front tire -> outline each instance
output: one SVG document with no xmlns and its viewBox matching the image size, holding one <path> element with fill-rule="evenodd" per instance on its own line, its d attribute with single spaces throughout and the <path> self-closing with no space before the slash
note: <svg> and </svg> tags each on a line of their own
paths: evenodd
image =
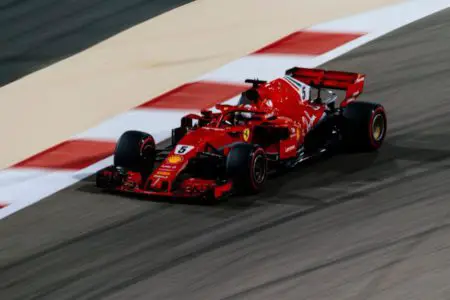
<svg viewBox="0 0 450 300">
<path fill-rule="evenodd" d="M 156 146 L 153 137 L 149 134 L 139 131 L 127 131 L 121 135 L 116 145 L 114 156 L 114 166 L 121 167 L 134 172 L 150 172 L 153 168 L 155 157 L 155 152 Z"/>
<path fill-rule="evenodd" d="M 345 145 L 350 149 L 358 151 L 374 151 L 381 147 L 386 135 L 387 127 L 387 121 L 385 109 L 381 104 L 366 102 L 351 102 L 343 110 L 343 136 Z"/>
<path fill-rule="evenodd" d="M 267 179 L 268 173 L 268 166 L 265 152 L 263 148 L 250 144 L 241 143 L 243 144 L 238 144 L 232 147 L 227 157 L 226 166 L 228 176 L 232 181 L 234 187 L 238 194 L 255 194 L 261 191 L 263 188 Z"/>
</svg>

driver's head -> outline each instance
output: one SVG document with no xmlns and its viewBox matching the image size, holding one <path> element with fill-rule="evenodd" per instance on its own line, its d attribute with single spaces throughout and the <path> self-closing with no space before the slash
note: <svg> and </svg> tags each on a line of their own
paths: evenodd
<svg viewBox="0 0 450 300">
<path fill-rule="evenodd" d="M 245 125 L 252 117 L 252 113 L 250 112 L 236 112 L 234 116 L 234 124 L 237 125 Z"/>
<path fill-rule="evenodd" d="M 245 93 L 246 98 L 251 101 L 251 102 L 256 103 L 260 98 L 259 92 L 255 89 L 252 88 L 252 89 L 247 90 Z"/>
</svg>

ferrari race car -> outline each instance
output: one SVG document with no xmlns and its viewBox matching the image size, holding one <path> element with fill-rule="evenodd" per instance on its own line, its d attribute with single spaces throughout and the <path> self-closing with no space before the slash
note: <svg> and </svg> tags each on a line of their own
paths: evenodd
<svg viewBox="0 0 450 300">
<path fill-rule="evenodd" d="M 180 126 L 172 130 L 171 140 L 168 146 L 158 149 L 151 134 L 138 131 L 126 131 L 118 140 L 114 155 L 114 164 L 96 173 L 96 185 L 102 189 L 150 195 L 176 197 L 188 197 L 217 200 L 231 194 L 252 194 L 261 191 L 270 173 L 285 168 L 291 168 L 306 160 L 326 152 L 331 153 L 339 149 L 362 151 L 376 150 L 382 145 L 387 129 L 385 109 L 378 103 L 354 101 L 363 91 L 365 75 L 355 73 L 295 67 L 286 71 L 285 76 L 268 82 L 260 80 L 245 80 L 253 85 L 242 94 L 238 105 L 217 104 L 213 110 L 203 110 L 198 114 L 187 114 L 181 120 Z M 338 91 L 345 92 L 344 98 L 338 105 Z"/>
</svg>

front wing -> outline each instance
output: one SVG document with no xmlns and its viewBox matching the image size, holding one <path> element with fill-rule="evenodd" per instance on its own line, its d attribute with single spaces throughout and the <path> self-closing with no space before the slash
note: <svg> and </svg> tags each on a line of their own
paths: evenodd
<svg viewBox="0 0 450 300">
<path fill-rule="evenodd" d="M 228 195 L 232 192 L 232 184 L 230 181 L 219 184 L 213 180 L 207 180 L 195 178 L 189 178 L 178 184 L 176 189 L 155 190 L 147 189 L 140 173 L 119 169 L 113 166 L 111 166 L 96 173 L 96 183 L 97 187 L 111 191 L 112 191 L 160 197 L 181 198 L 199 198 L 206 197 L 218 199 Z"/>
</svg>

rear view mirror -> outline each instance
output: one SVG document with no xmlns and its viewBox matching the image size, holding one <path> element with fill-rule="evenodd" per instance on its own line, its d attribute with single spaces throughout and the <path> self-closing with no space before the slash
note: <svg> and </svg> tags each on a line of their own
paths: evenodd
<svg viewBox="0 0 450 300">
<path fill-rule="evenodd" d="M 193 126 L 193 122 L 192 118 L 187 117 L 183 117 L 181 120 L 181 122 L 180 126 L 184 128 L 191 128 Z"/>
</svg>

